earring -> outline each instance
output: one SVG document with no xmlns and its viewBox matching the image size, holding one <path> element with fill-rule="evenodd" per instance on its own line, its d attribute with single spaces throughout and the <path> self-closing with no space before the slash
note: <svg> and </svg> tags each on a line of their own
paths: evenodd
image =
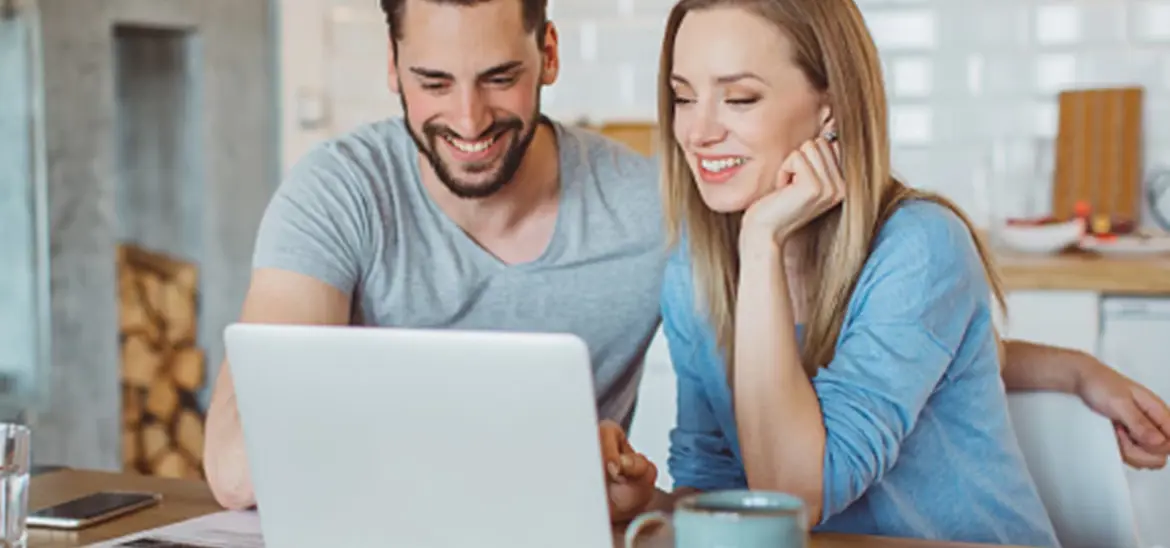
<svg viewBox="0 0 1170 548">
<path fill-rule="evenodd" d="M 836 142 L 838 139 L 838 135 L 835 130 L 831 130 L 824 133 L 823 138 L 830 143 Z"/>
</svg>

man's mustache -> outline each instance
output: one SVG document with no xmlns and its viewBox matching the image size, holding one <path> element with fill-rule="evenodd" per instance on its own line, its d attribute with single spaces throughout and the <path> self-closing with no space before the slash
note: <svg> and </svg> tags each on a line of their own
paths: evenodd
<svg viewBox="0 0 1170 548">
<path fill-rule="evenodd" d="M 430 123 L 425 124 L 423 130 L 430 138 L 445 137 L 449 137 L 467 141 L 477 141 L 485 139 L 489 137 L 498 135 L 510 130 L 522 130 L 523 124 L 519 119 L 513 118 L 503 120 L 498 120 L 494 122 L 479 135 L 471 138 L 465 137 L 461 135 L 446 125 Z"/>
</svg>

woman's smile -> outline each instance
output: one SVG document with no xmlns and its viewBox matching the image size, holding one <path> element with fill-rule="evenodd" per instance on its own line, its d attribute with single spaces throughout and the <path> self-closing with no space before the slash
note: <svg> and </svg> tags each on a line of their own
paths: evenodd
<svg viewBox="0 0 1170 548">
<path fill-rule="evenodd" d="M 717 184 L 726 182 L 735 176 L 749 160 L 747 157 L 738 155 L 709 155 L 695 154 L 697 172 L 704 183 Z"/>
</svg>

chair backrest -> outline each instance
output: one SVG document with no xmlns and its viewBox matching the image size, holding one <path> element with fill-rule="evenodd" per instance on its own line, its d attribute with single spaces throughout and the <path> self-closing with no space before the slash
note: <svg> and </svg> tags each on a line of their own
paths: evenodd
<svg viewBox="0 0 1170 548">
<path fill-rule="evenodd" d="M 643 374 L 639 388 L 636 411 L 628 434 L 632 446 L 642 453 L 658 467 L 657 487 L 668 493 L 673 489 L 673 482 L 667 466 L 670 442 L 670 432 L 676 424 L 677 398 L 677 381 L 665 338 L 660 326 L 645 356 Z"/>
<path fill-rule="evenodd" d="M 1064 548 L 1141 548 L 1136 519 L 1123 462 L 1111 423 L 1085 406 L 1080 399 L 1070 395 L 1051 392 L 1017 392 L 1009 394 L 1008 401 L 1014 429 L 1029 469 Z"/>
</svg>

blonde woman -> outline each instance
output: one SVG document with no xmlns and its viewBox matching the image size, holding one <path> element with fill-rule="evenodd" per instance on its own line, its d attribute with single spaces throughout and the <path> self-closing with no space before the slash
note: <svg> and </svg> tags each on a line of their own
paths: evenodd
<svg viewBox="0 0 1170 548">
<path fill-rule="evenodd" d="M 1010 427 L 992 313 L 1002 291 L 987 254 L 961 212 L 941 197 L 912 190 L 891 174 L 885 97 L 878 54 L 852 0 L 681 0 L 668 18 L 660 78 L 665 208 L 672 240 L 679 250 L 667 269 L 662 305 L 665 328 L 679 380 L 679 423 L 673 433 L 669 469 L 681 492 L 746 487 L 795 493 L 806 502 L 811 520 L 820 530 L 1039 546 L 1058 544 Z"/>
</svg>

